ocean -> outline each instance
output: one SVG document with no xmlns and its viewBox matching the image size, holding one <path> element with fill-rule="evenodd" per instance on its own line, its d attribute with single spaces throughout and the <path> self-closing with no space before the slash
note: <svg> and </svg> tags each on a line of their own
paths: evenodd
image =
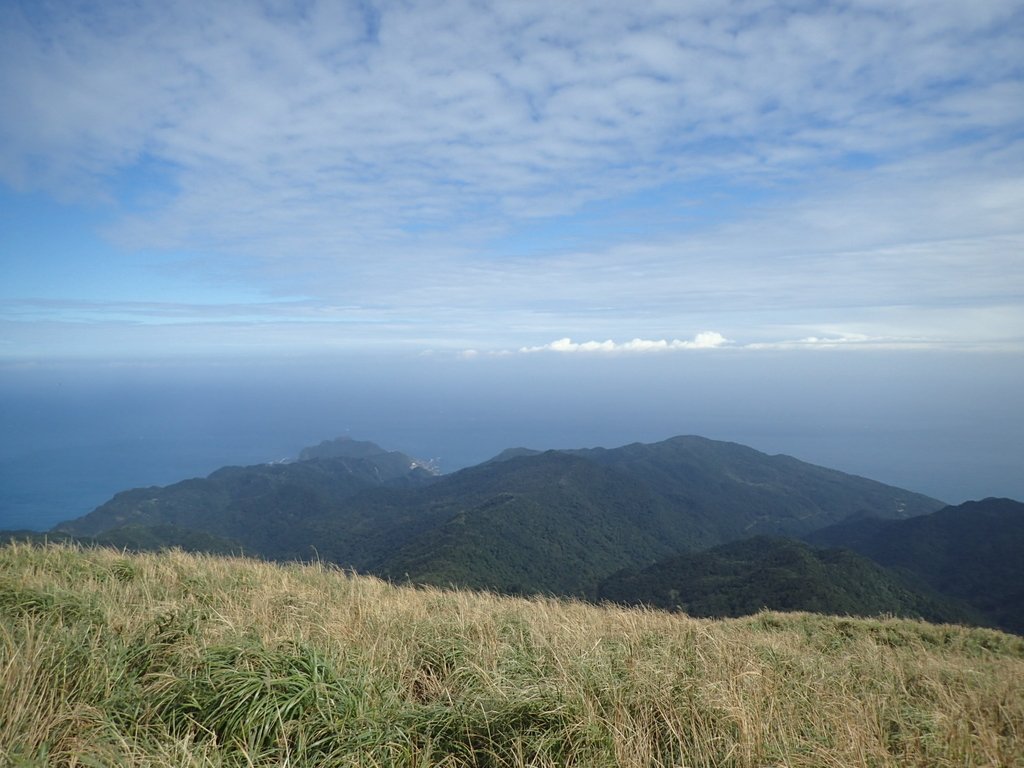
<svg viewBox="0 0 1024 768">
<path fill-rule="evenodd" d="M 361 356 L 334 360 L 218 361 L 115 364 L 81 363 L 0 366 L 0 529 L 46 530 L 59 522 L 85 514 L 121 490 L 204 476 L 222 466 L 268 462 L 295 457 L 303 447 L 346 434 L 421 458 L 439 460 L 443 472 L 482 462 L 509 447 L 551 448 L 613 446 L 690 434 L 737 442 L 896 485 L 953 503 L 986 496 L 1024 497 L 1024 407 L 1021 403 L 1021 364 L 1015 358 L 999 358 L 978 376 L 979 357 L 869 354 L 732 354 L 718 350 L 711 354 L 595 357 L 543 355 L 465 360 L 442 356 Z"/>
</svg>

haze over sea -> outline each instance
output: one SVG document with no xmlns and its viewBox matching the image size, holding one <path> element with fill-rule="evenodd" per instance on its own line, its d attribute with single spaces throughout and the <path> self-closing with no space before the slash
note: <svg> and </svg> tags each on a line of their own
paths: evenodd
<svg viewBox="0 0 1024 768">
<path fill-rule="evenodd" d="M 86 513 L 119 490 L 201 476 L 221 466 L 294 458 L 302 447 L 344 434 L 423 458 L 439 458 L 444 472 L 488 459 L 504 448 L 522 445 L 535 448 L 615 446 L 634 441 L 651 442 L 683 433 L 734 441 L 905 487 L 952 503 L 996 494 L 1024 499 L 1024 477 L 1020 471 L 1024 414 L 1014 406 L 1022 370 L 1019 358 L 987 359 L 988 376 L 976 376 L 962 356 L 920 352 L 909 366 L 904 354 L 860 352 L 851 356 L 839 352 L 738 354 L 715 350 L 678 357 L 540 356 L 461 359 L 433 356 L 357 356 L 333 362 L 303 360 L 186 364 L 163 361 L 144 366 L 68 364 L 6 370 L 0 389 L 0 528 L 47 529 L 57 522 Z"/>
</svg>

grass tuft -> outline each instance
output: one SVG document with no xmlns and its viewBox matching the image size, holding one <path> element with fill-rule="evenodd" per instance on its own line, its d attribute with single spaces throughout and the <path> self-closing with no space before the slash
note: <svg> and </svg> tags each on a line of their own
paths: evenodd
<svg viewBox="0 0 1024 768">
<path fill-rule="evenodd" d="M 731 766 L 735 768 L 846 766 L 1024 766 L 1024 638 L 993 631 L 891 619 L 862 619 L 768 612 L 738 620 L 706 621 L 660 612 L 432 589 L 397 587 L 320 565 L 282 565 L 171 552 L 129 556 L 111 550 L 13 544 L 0 549 L 0 762 L 14 766 L 247 766 L 444 766 L 456 768 Z"/>
</svg>

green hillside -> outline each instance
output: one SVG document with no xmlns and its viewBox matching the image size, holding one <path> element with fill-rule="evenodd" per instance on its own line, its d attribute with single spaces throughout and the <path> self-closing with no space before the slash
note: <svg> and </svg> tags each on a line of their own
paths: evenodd
<svg viewBox="0 0 1024 768">
<path fill-rule="evenodd" d="M 914 575 L 937 591 L 968 603 L 991 618 L 994 624 L 1024 635 L 1024 504 L 1010 499 L 990 498 L 947 507 L 932 514 L 899 521 L 854 520 L 810 534 L 807 539 L 816 544 L 848 547 L 887 567 L 900 569 Z"/>
<path fill-rule="evenodd" d="M 935 499 L 864 478 L 802 462 L 786 455 L 768 455 L 746 446 L 694 436 L 681 436 L 653 444 L 637 443 L 614 449 L 591 449 L 572 452 L 634 477 L 675 507 L 688 510 L 690 515 L 711 533 L 710 545 L 757 535 L 796 535 L 841 521 L 853 515 L 871 515 L 882 518 L 904 518 L 933 512 L 944 505 Z"/>
<path fill-rule="evenodd" d="M 118 536 L 152 542 L 166 526 L 203 532 L 257 555 L 279 560 L 317 558 L 395 579 L 442 585 L 454 584 L 517 593 L 547 593 L 592 597 L 600 581 L 620 569 L 643 567 L 672 554 L 712 546 L 760 532 L 802 533 L 859 514 L 899 517 L 940 508 L 942 503 L 913 493 L 779 456 L 769 456 L 739 445 L 681 436 L 658 444 L 540 453 L 522 449 L 507 451 L 499 459 L 439 478 L 408 456 L 387 452 L 370 443 L 347 440 L 329 441 L 303 452 L 308 459 L 289 464 L 225 468 L 204 479 L 122 493 L 84 518 L 57 526 L 56 532 L 81 536 Z M 129 534 L 114 532 L 129 525 Z"/>
<path fill-rule="evenodd" d="M 802 611 L 860 616 L 898 615 L 940 622 L 986 623 L 981 615 L 960 604 L 907 582 L 900 576 L 847 549 L 816 550 L 794 540 L 759 537 L 723 545 L 704 552 L 673 556 L 639 571 L 623 571 L 603 581 L 598 591 L 599 598 L 627 604 L 643 604 L 702 617 L 744 616 L 763 610 Z"/>
<path fill-rule="evenodd" d="M 414 518 L 432 517 L 440 522 L 400 547 L 386 550 L 369 570 L 399 580 L 405 579 L 444 586 L 450 584 L 508 592 L 592 596 L 599 580 L 625 566 L 642 564 L 681 548 L 699 543 L 704 536 L 683 513 L 676 513 L 635 478 L 564 453 L 552 452 L 469 469 L 416 493 Z"/>
<path fill-rule="evenodd" d="M 411 464 L 411 460 L 401 455 L 387 454 L 379 457 L 356 458 L 338 457 L 315 459 L 291 463 L 222 468 L 205 478 L 187 480 L 165 487 L 143 488 L 122 492 L 86 516 L 57 525 L 53 532 L 84 536 L 96 536 L 124 526 L 147 527 L 167 525 L 201 531 L 240 542 L 253 552 L 270 557 L 307 557 L 316 540 L 308 527 L 311 521 L 322 516 L 329 516 L 348 499 L 364 491 L 382 487 L 402 488 L 432 482 L 433 474 Z"/>
</svg>

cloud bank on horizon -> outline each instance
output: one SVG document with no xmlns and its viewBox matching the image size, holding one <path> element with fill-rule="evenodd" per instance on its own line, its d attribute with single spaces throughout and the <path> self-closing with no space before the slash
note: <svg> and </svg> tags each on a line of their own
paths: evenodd
<svg viewBox="0 0 1024 768">
<path fill-rule="evenodd" d="M 612 352 L 684 349 L 894 346 L 1021 350 L 1024 344 L 1024 13 L 1017 0 L 774 4 L 753 0 L 680 3 L 420 2 L 224 2 L 199 5 L 181 0 L 36 3 L 16 0 L 0 6 L 0 212 L 1 220 L 0 358 L 386 348 Z"/>
<path fill-rule="evenodd" d="M 692 340 L 685 341 L 677 339 L 669 340 L 655 340 L 635 338 L 628 342 L 618 343 L 608 340 L 602 342 L 590 341 L 580 343 L 574 342 L 569 338 L 563 338 L 544 345 L 520 348 L 520 352 L 527 353 L 543 351 L 566 352 L 652 352 L 699 349 L 713 349 L 729 342 L 726 338 L 714 331 L 699 332 Z"/>
<path fill-rule="evenodd" d="M 832 349 L 844 347 L 876 350 L 883 349 L 917 349 L 928 348 L 933 345 L 928 339 L 873 337 L 862 334 L 842 334 L 829 337 L 819 337 L 813 336 L 796 339 L 762 342 L 737 343 L 714 331 L 701 331 L 690 340 L 646 339 L 636 338 L 623 342 L 617 342 L 611 339 L 577 342 L 567 336 L 545 344 L 520 348 L 514 351 L 520 354 L 531 354 L 540 352 L 598 354 L 641 353 L 658 353 L 694 350 L 712 350 L 721 348 L 763 350 Z M 480 355 L 480 350 L 469 349 L 462 352 L 462 356 L 471 358 Z M 492 350 L 491 354 L 503 356 L 513 354 L 512 350 Z"/>
</svg>

